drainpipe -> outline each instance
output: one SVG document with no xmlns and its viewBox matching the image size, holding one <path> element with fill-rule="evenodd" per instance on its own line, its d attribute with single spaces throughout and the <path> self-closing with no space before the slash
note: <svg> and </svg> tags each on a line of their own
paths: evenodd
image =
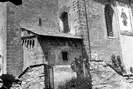
<svg viewBox="0 0 133 89">
<path fill-rule="evenodd" d="M 89 60 L 91 60 L 91 52 L 90 39 L 90 35 L 88 23 L 87 8 L 86 5 L 86 0 L 84 0 L 84 4 L 85 12 L 86 24 L 88 36 L 88 40 L 89 52 Z"/>
<path fill-rule="evenodd" d="M 88 19 L 87 12 L 86 0 L 83 0 L 84 4 L 85 16 L 86 22 L 87 32 L 86 30 L 87 34 L 88 38 L 87 36 L 88 40 L 89 51 L 89 55 L 87 52 L 88 58 L 87 59 L 89 71 L 88 70 L 89 77 L 91 84 L 91 88 L 89 89 L 92 89 L 92 79 L 90 71 L 90 66 L 91 54 L 91 50 L 90 39 L 90 35 L 88 21 L 89 23 Z M 88 1 L 89 1 L 90 0 L 88 0 Z"/>
</svg>

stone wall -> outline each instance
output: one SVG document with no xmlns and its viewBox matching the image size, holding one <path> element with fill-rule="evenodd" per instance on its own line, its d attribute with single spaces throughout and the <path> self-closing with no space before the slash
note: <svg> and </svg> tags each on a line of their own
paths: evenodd
<svg viewBox="0 0 133 89">
<path fill-rule="evenodd" d="M 39 24 L 39 17 L 41 20 L 42 25 L 41 23 L 41 25 L 43 29 L 43 30 L 52 31 L 58 32 L 58 28 L 57 15 L 57 9 L 58 1 L 56 0 L 31 0 L 33 1 L 29 0 L 23 0 L 23 4 L 19 6 L 15 7 L 11 6 L 9 8 L 13 10 L 15 14 L 15 18 L 20 22 L 17 22 L 21 25 L 32 26 L 38 26 Z"/>
<path fill-rule="evenodd" d="M 96 54 L 102 58 L 100 59 L 106 60 L 104 61 L 109 61 L 112 54 L 120 55 L 121 57 L 121 51 L 119 37 L 119 32 L 118 28 L 119 28 L 117 24 L 116 18 L 116 11 L 113 19 L 113 27 L 114 37 L 108 37 L 107 35 L 107 31 L 105 19 L 105 15 L 104 10 L 105 4 L 109 3 L 110 2 L 103 0 L 105 1 L 99 0 L 101 1 L 95 0 L 63 0 L 57 3 L 59 3 L 59 14 L 64 11 L 68 12 L 69 13 L 70 21 L 72 21 L 68 24 L 71 26 L 71 24 L 73 29 L 74 27 L 76 34 L 81 35 L 83 36 L 83 40 L 85 49 L 84 49 L 88 55 L 88 57 L 90 53 L 90 49 L 91 47 L 91 52 L 92 56 Z M 114 6 L 113 9 L 116 10 L 116 6 Z M 86 5 L 86 9 L 85 11 L 85 7 Z M 76 33 L 77 32 L 79 33 Z"/>
<path fill-rule="evenodd" d="M 7 23 L 7 17 L 6 19 L 7 12 L 7 8 L 5 7 L 7 7 L 6 3 L 0 3 L 0 9 L 1 7 L 0 12 L 0 22 L 1 20 L 0 27 L 0 56 L 1 54 L 0 61 L 0 75 L 2 73 L 6 73 L 6 53 L 7 49 L 6 48 L 6 44 L 5 46 L 7 39 L 6 41 L 7 36 L 6 38 L 7 33 L 6 35 L 7 30 L 6 32 L 7 26 L 6 27 Z"/>
<path fill-rule="evenodd" d="M 44 31 L 45 30 L 50 31 L 59 32 L 57 18 L 57 10 L 58 4 L 57 0 L 31 0 L 23 0 L 23 4 L 19 6 L 16 6 L 9 2 L 7 2 L 7 36 L 7 69 L 8 73 L 12 74 L 16 76 L 20 74 L 22 72 L 23 68 L 23 49 L 21 42 L 21 32 L 20 28 L 24 25 L 29 26 L 38 26 L 39 24 L 39 19 L 41 20 L 40 22 L 42 23 L 41 25 Z"/>
<path fill-rule="evenodd" d="M 76 73 L 71 70 L 70 64 L 73 62 L 74 58 L 79 58 L 79 56 L 82 56 L 82 40 L 80 39 L 74 39 L 56 37 L 42 36 L 38 36 L 32 37 L 23 38 L 23 58 L 24 56 L 23 65 L 23 70 L 27 67 L 31 66 L 32 65 L 41 64 L 43 63 L 51 65 L 54 67 L 54 77 L 55 81 L 54 81 L 56 89 L 60 82 L 64 82 L 69 79 L 76 75 Z M 67 56 L 68 60 L 64 61 L 62 56 L 62 52 L 66 51 L 65 52 L 69 53 L 68 54 Z M 34 40 L 34 46 L 30 46 L 30 40 Z M 60 76 L 62 76 L 60 80 L 57 78 Z M 59 69 L 58 67 L 59 65 Z"/>
<path fill-rule="evenodd" d="M 60 23 L 60 14 L 64 11 L 68 12 L 69 18 L 70 34 L 75 34 L 84 36 L 83 37 L 83 46 L 79 40 L 73 39 L 60 38 L 44 36 L 39 38 L 39 43 L 40 43 L 44 53 L 44 59 L 46 59 L 51 65 L 66 64 L 70 64 L 71 62 L 72 61 L 68 61 L 67 63 L 62 62 L 61 54 L 61 51 L 67 51 L 71 54 L 70 55 L 69 59 L 71 60 L 80 55 L 82 54 L 82 52 L 87 55 L 82 55 L 85 57 L 90 58 L 90 56 L 96 55 L 101 59 L 109 63 L 111 58 L 110 58 L 112 54 L 119 55 L 121 56 L 121 50 L 119 38 L 119 33 L 118 29 L 117 24 L 114 20 L 113 25 L 113 29 L 115 36 L 111 38 L 107 36 L 107 31 L 106 26 L 104 9 L 105 5 L 105 4 L 109 3 L 105 0 L 84 0 L 87 1 L 81 0 L 60 0 L 62 1 L 54 0 L 23 0 L 23 5 L 16 7 L 10 3 L 8 5 L 8 39 L 7 44 L 9 45 L 8 49 L 11 51 L 7 51 L 8 53 L 8 66 L 7 64 L 9 73 L 14 73 L 15 75 L 19 73 L 18 71 L 22 70 L 22 52 L 20 43 L 20 30 L 18 30 L 19 26 L 25 25 L 32 26 L 38 26 L 39 24 L 39 18 L 41 19 L 42 23 L 41 28 L 42 26 L 43 30 L 58 32 L 61 32 Z M 19 61 L 17 63 L 13 62 L 15 61 Z M 115 17 L 115 15 L 113 19 L 117 18 Z M 113 8 L 115 9 L 115 5 Z M 84 49 L 81 48 L 84 47 Z"/>
<path fill-rule="evenodd" d="M 116 14 L 113 15 L 113 20 L 112 25 L 113 27 L 114 37 L 108 37 L 107 32 L 105 16 L 104 10 L 105 4 L 110 3 L 108 2 L 104 0 L 80 0 L 79 3 L 80 3 L 79 10 L 80 14 L 79 16 L 80 24 L 79 28 L 83 37 L 84 49 L 83 53 L 85 58 L 93 60 L 103 60 L 105 63 L 106 66 L 106 63 L 110 63 L 111 61 L 111 56 L 112 54 L 119 55 L 121 56 L 121 60 L 122 58 L 120 42 L 119 33 L 118 25 L 116 19 Z M 93 86 L 95 86 L 101 79 L 98 82 L 97 80 L 101 77 L 104 79 L 105 78 L 99 75 L 102 75 L 100 74 L 96 74 L 101 72 L 102 71 L 105 71 L 106 68 L 105 67 L 101 68 L 98 67 L 100 69 L 97 69 L 96 70 L 92 68 L 91 70 L 90 68 L 90 72 Z M 96 62 L 90 62 L 90 67 L 92 64 Z M 108 73 L 106 70 L 105 75 L 105 76 L 109 74 Z M 109 69 L 109 73 L 112 73 L 112 70 Z M 113 9 L 116 10 L 116 8 L 114 5 Z M 94 64 L 94 68 L 98 66 Z M 103 88 L 99 88 L 97 89 L 101 89 Z M 104 64 L 101 65 L 104 66 Z M 109 2 L 111 3 L 113 2 Z"/>
<path fill-rule="evenodd" d="M 80 35 L 80 30 L 78 29 L 79 27 L 80 22 L 79 21 L 79 4 L 78 0 L 62 0 L 58 2 L 58 9 L 59 7 L 58 12 L 58 16 L 60 16 L 63 12 L 67 12 L 68 14 L 68 21 L 69 19 L 68 23 L 69 21 L 70 34 L 76 35 Z M 59 20 L 60 22 L 60 17 Z"/>
<path fill-rule="evenodd" d="M 82 56 L 82 44 L 80 39 L 72 39 L 66 38 L 50 37 L 44 37 L 46 36 L 39 38 L 39 41 L 44 53 L 44 56 L 46 60 L 51 65 L 67 65 L 71 64 L 71 63 L 74 59 L 75 57 L 79 58 L 77 57 Z M 62 55 L 62 51 L 63 53 L 64 51 L 68 53 L 68 57 L 67 55 L 68 61 L 63 61 Z"/>
<path fill-rule="evenodd" d="M 11 5 L 9 6 L 8 4 L 8 8 L 9 8 L 15 13 L 11 13 L 15 15 L 15 18 L 18 22 L 20 26 L 26 25 L 27 26 L 39 26 L 39 22 L 41 22 L 41 28 L 46 31 L 58 32 L 62 32 L 61 29 L 60 18 L 61 14 L 63 11 L 68 12 L 68 18 L 69 22 L 70 32 L 69 34 L 76 35 L 74 34 L 80 35 L 80 31 L 78 30 L 79 20 L 78 21 L 79 15 L 78 17 L 79 11 L 78 9 L 79 7 L 78 3 L 79 4 L 77 0 L 61 0 L 63 1 L 55 0 L 48 0 L 44 1 L 40 0 L 23 0 L 23 4 L 21 5 L 16 7 L 10 3 Z"/>
<path fill-rule="evenodd" d="M 39 38 L 37 37 L 31 37 L 23 38 L 23 59 L 24 57 L 23 62 L 23 69 L 24 69 L 29 66 L 32 65 L 44 63 L 52 65 L 70 65 L 71 63 L 74 59 L 75 58 L 79 58 L 79 56 L 82 56 L 82 44 L 81 39 L 74 39 L 64 38 L 56 37 L 40 36 Z M 68 60 L 64 61 L 63 60 L 62 56 L 62 52 L 67 52 L 67 56 Z M 30 43 L 31 40 L 31 43 L 34 39 L 34 44 Z"/>
<path fill-rule="evenodd" d="M 23 43 L 24 41 L 23 46 L 23 70 L 27 67 L 31 65 L 42 64 L 42 63 L 46 63 L 46 62 L 43 51 L 37 39 L 37 37 L 33 37 L 29 38 L 23 39 Z M 33 42 L 35 43 L 30 43 L 30 41 Z"/>
<path fill-rule="evenodd" d="M 26 68 L 26 70 L 24 70 L 24 71 L 19 77 L 19 78 L 22 82 L 21 87 L 23 89 L 28 89 L 26 88 L 33 89 L 42 89 L 46 88 L 53 87 L 53 73 L 52 75 L 53 72 L 52 67 L 49 66 L 44 64 L 40 64 L 38 65 L 33 65 Z M 48 79 L 52 78 L 51 79 L 51 80 Z"/>
<path fill-rule="evenodd" d="M 16 76 L 22 72 L 23 65 L 23 61 L 22 58 L 23 60 L 22 52 L 21 37 L 21 31 L 19 26 L 20 26 L 18 22 L 18 19 L 16 19 L 16 15 L 15 11 L 16 7 L 13 5 L 9 3 L 7 5 L 7 73 L 12 74 L 15 76 Z M 12 8 L 10 7 L 14 7 L 14 9 Z"/>
<path fill-rule="evenodd" d="M 21 42 L 21 29 L 20 31 L 21 25 L 26 25 L 30 26 L 35 25 L 33 26 L 38 26 L 39 18 L 41 18 L 42 24 L 42 28 L 43 26 L 44 30 L 51 31 L 56 31 L 58 26 L 56 20 L 57 22 L 56 16 L 57 6 L 57 1 L 55 0 L 36 0 L 23 0 L 23 4 L 19 6 L 16 6 L 9 2 L 7 2 L 7 36 L 7 69 L 8 73 L 12 74 L 16 76 L 20 74 L 22 72 L 23 68 L 23 54 Z"/>
<path fill-rule="evenodd" d="M 23 54 L 21 42 L 21 33 L 20 28 L 24 26 L 41 26 L 42 30 L 55 32 L 61 32 L 60 29 L 60 27 L 59 20 L 62 6 L 60 2 L 62 2 L 57 0 L 23 0 L 23 4 L 19 6 L 16 6 L 9 2 L 7 2 L 7 15 L 8 13 L 7 22 L 8 22 L 7 39 L 8 39 L 7 44 L 8 48 L 7 49 L 7 71 L 12 74 L 17 75 L 21 72 L 22 72 L 23 66 Z M 74 29 L 77 29 L 78 18 L 72 19 L 75 17 L 77 17 L 77 11 L 76 9 L 74 13 L 73 7 L 77 8 L 77 6 L 72 5 L 76 2 L 70 0 L 67 4 L 69 7 L 65 6 L 68 8 L 71 7 L 69 15 L 70 13 L 69 20 L 70 26 L 71 28 L 69 29 L 72 29 L 70 33 L 75 33 Z M 74 26 L 73 28 L 73 24 L 75 24 Z M 61 5 L 61 7 L 59 6 Z M 74 22 L 75 21 L 77 22 Z M 17 72 L 18 71 L 20 72 Z"/>
<path fill-rule="evenodd" d="M 86 0 L 86 3 L 84 3 L 84 0 L 80 0 L 82 1 L 81 3 L 83 10 L 82 9 L 83 16 L 80 17 L 85 18 L 87 18 L 87 21 L 86 19 L 82 19 L 82 22 L 87 22 L 87 26 L 86 27 L 86 23 L 82 23 L 85 24 L 80 26 L 85 28 L 81 29 L 81 30 L 85 31 L 84 32 L 83 36 L 85 41 L 84 42 L 85 46 L 86 44 L 88 48 L 89 44 L 91 48 L 91 54 L 94 55 L 92 54 L 97 54 L 102 60 L 106 61 L 110 61 L 110 56 L 113 54 L 122 56 L 121 55 L 121 50 L 119 38 L 119 32 L 117 28 L 118 28 L 117 22 L 116 19 L 115 20 L 114 22 L 113 20 L 113 27 L 114 37 L 108 37 L 107 35 L 107 31 L 105 19 L 105 15 L 104 11 L 105 3 L 109 3 L 104 1 L 103 2 L 101 1 L 102 2 L 95 0 Z M 85 10 L 84 8 L 86 5 L 86 11 L 87 11 L 85 14 L 84 10 Z M 116 18 L 116 17 L 114 13 L 114 15 L 113 19 L 114 18 Z M 87 16 L 87 17 L 84 16 L 88 15 Z M 88 32 L 86 31 L 87 29 L 88 31 Z M 85 33 L 87 32 L 88 34 Z M 90 44 L 89 42 L 90 39 Z M 114 7 L 115 9 L 115 6 Z"/>
</svg>

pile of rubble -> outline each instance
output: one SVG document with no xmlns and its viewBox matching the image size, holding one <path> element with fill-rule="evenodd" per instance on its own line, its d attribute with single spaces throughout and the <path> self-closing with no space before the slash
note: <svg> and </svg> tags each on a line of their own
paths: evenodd
<svg viewBox="0 0 133 89">
<path fill-rule="evenodd" d="M 128 78 L 128 79 L 125 77 L 116 72 L 112 67 L 108 66 L 106 62 L 102 61 L 96 61 L 98 60 L 94 61 L 96 60 L 92 61 L 91 61 L 90 65 L 91 69 L 91 73 L 92 79 L 93 89 L 133 89 L 133 79 Z"/>
</svg>

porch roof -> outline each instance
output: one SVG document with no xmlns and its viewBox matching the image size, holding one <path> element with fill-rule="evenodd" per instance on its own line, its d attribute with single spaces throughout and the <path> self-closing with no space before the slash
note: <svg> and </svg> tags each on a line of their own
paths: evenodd
<svg viewBox="0 0 133 89">
<path fill-rule="evenodd" d="M 80 36 L 73 35 L 69 33 L 69 34 L 64 33 L 60 32 L 55 32 L 47 30 L 45 30 L 46 28 L 45 29 L 41 27 L 37 26 L 23 26 L 25 25 L 21 26 L 21 28 L 23 28 L 28 31 L 29 31 L 38 35 L 44 36 L 48 36 L 59 37 L 72 38 L 78 39 L 82 39 L 82 37 Z"/>
</svg>

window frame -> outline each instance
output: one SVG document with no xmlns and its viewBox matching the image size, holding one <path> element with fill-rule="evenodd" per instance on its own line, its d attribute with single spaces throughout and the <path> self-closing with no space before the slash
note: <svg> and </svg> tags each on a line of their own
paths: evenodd
<svg viewBox="0 0 133 89">
<path fill-rule="evenodd" d="M 69 61 L 69 57 L 68 59 L 69 56 L 69 53 L 66 51 L 62 51 L 61 53 L 63 62 L 68 62 Z M 64 59 L 65 59 L 65 60 L 64 61 Z"/>
<path fill-rule="evenodd" d="M 115 10 L 113 8 L 111 4 L 106 4 L 104 8 L 105 25 L 106 24 L 106 33 L 108 38 L 115 38 L 115 34 L 113 29 L 113 17 L 115 13 Z M 112 13 L 109 11 L 112 10 Z M 112 35 L 109 34 L 112 32 Z M 108 8 L 110 9 L 108 10 Z M 110 15 L 110 13 L 112 14 Z M 111 24 L 111 26 L 110 25 Z M 112 27 L 110 28 L 110 27 Z M 110 30 L 112 30 L 110 31 Z M 108 11 L 108 12 L 107 12 Z M 111 18 L 111 19 L 110 19 Z M 110 21 L 111 21 L 111 22 Z M 109 23 L 108 23 L 109 22 Z"/>
<path fill-rule="evenodd" d="M 62 23 L 62 28 L 63 26 L 62 31 L 64 33 L 69 33 L 70 31 L 69 20 L 69 16 L 68 12 L 64 11 L 63 11 L 60 16 L 60 19 Z"/>
</svg>

